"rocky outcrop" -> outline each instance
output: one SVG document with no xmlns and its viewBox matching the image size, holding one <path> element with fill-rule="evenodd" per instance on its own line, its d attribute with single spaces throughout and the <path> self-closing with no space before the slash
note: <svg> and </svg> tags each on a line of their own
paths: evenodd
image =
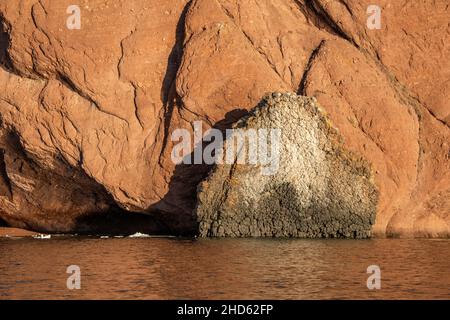
<svg viewBox="0 0 450 320">
<path fill-rule="evenodd" d="M 289 91 L 316 98 L 340 132 L 349 151 L 359 154 L 374 166 L 374 182 L 379 190 L 379 201 L 373 233 L 377 235 L 445 237 L 450 235 L 450 110 L 449 103 L 450 42 L 449 9 L 446 1 L 379 2 L 382 21 L 381 30 L 368 30 L 366 24 L 369 1 L 287 0 L 154 0 L 84 1 L 80 3 L 81 29 L 72 31 L 66 27 L 67 9 L 73 2 L 44 0 L 0 1 L 0 112 L 1 124 L 0 191 L 0 218 L 9 225 L 51 232 L 87 230 L 103 223 L 78 223 L 92 217 L 109 217 L 113 211 L 121 216 L 110 224 L 119 229 L 128 218 L 145 214 L 149 220 L 137 222 L 152 230 L 177 234 L 197 232 L 197 218 L 194 213 L 197 185 L 208 175 L 208 165 L 175 165 L 170 157 L 174 144 L 169 137 L 176 128 L 191 128 L 193 121 L 200 120 L 208 127 L 226 128 L 255 106 L 266 92 Z"/>
<path fill-rule="evenodd" d="M 343 149 L 341 138 L 314 98 L 299 97 L 295 94 L 276 93 L 266 97 L 251 114 L 238 122 L 232 129 L 240 131 L 243 141 L 239 152 L 230 163 L 218 164 L 206 181 L 201 184 L 198 197 L 197 215 L 199 220 L 199 231 L 201 236 L 265 237 L 352 238 L 365 238 L 370 236 L 377 209 L 378 195 L 369 164 L 359 157 L 348 152 Z M 265 151 L 277 152 L 276 158 L 271 155 L 277 163 L 270 172 L 265 173 L 261 167 L 270 162 L 250 164 L 248 158 L 253 150 L 258 158 Z M 248 133 L 279 129 L 279 138 L 259 136 L 254 142 Z M 240 156 L 246 160 L 239 163 Z"/>
</svg>

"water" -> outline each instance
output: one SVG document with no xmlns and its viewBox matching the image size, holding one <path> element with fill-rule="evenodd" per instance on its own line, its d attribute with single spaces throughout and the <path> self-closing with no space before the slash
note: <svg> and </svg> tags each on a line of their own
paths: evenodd
<svg viewBox="0 0 450 320">
<path fill-rule="evenodd" d="M 377 239 L 373 240 L 285 240 L 263 239 L 207 239 L 203 240 L 154 238 L 115 238 L 103 239 L 91 237 L 54 237 L 49 240 L 29 239 L 0 239 L 0 299 L 261 299 L 432 299 L 450 299 L 450 240 Z M 81 290 L 68 290 L 66 286 L 67 277 L 66 268 L 70 265 L 78 265 L 81 269 Z M 368 276 L 366 270 L 369 265 L 379 265 L 381 269 L 381 290 L 368 290 L 366 284 Z"/>
</svg>

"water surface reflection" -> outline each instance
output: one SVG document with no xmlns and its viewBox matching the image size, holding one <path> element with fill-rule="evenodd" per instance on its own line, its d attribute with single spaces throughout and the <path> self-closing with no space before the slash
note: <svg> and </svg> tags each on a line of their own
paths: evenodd
<svg viewBox="0 0 450 320">
<path fill-rule="evenodd" d="M 206 239 L 202 240 L 153 238 L 149 239 L 111 238 L 107 239 L 70 237 L 66 238 L 54 237 L 50 240 L 22 239 L 0 239 L 0 299 L 22 298 L 29 299 L 233 299 L 345 299 L 353 298 L 366 299 L 427 299 L 431 298 L 450 299 L 450 240 L 377 239 L 373 240 L 286 240 L 264 239 Z M 382 272 L 382 290 L 371 291 L 366 288 L 367 268 L 371 264 L 379 265 Z M 67 290 L 66 285 L 66 267 L 73 264 L 81 266 L 81 290 Z"/>
</svg>

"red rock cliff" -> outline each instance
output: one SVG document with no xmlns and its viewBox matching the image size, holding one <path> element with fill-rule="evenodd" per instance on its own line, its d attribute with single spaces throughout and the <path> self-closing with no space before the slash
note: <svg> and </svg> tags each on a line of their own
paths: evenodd
<svg viewBox="0 0 450 320">
<path fill-rule="evenodd" d="M 0 190 L 0 218 L 10 225 L 49 231 L 78 231 L 83 220 L 95 215 L 148 213 L 174 233 L 195 232 L 195 218 L 192 214 L 197 184 L 206 174 L 205 168 L 176 168 L 170 157 L 172 146 L 170 135 L 175 128 L 190 128 L 192 120 L 201 120 L 210 126 L 226 126 L 257 104 L 266 92 L 289 91 L 316 97 L 340 131 L 348 149 L 362 155 L 373 165 L 380 198 L 374 231 L 377 235 L 429 236 L 450 236 L 450 222 L 450 10 L 448 1 L 378 1 L 381 9 L 381 29 L 369 30 L 366 24 L 370 1 L 342 0 L 155 0 L 79 1 L 82 28 L 70 31 L 66 26 L 67 8 L 75 1 L 25 0 L 0 1 L 0 35 L 0 111 L 1 119 Z"/>
</svg>

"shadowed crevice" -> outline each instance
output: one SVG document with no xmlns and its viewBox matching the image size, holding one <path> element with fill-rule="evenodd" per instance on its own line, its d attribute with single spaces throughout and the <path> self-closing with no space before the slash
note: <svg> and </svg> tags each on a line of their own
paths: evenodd
<svg viewBox="0 0 450 320">
<path fill-rule="evenodd" d="M 184 51 L 185 31 L 185 22 L 186 16 L 192 2 L 190 0 L 183 9 L 176 27 L 175 43 L 169 55 L 167 66 L 161 89 L 161 98 L 163 105 L 163 114 L 162 125 L 164 133 L 160 155 L 161 157 L 167 145 L 169 133 L 169 129 L 174 109 L 176 105 L 180 105 L 180 98 L 176 91 L 176 77 L 182 61 Z"/>
<path fill-rule="evenodd" d="M 164 78 L 162 83 L 161 92 L 161 98 L 164 105 L 166 105 L 169 103 L 171 95 L 173 95 L 173 91 L 177 73 L 179 69 L 183 55 L 184 48 L 185 32 L 185 24 L 186 16 L 192 2 L 193 1 L 189 1 L 186 5 L 182 11 L 176 27 L 175 43 L 170 53 L 168 58 L 168 62 Z"/>
<path fill-rule="evenodd" d="M 13 198 L 12 191 L 11 182 L 7 174 L 6 166 L 4 158 L 5 149 L 0 149 L 0 196 L 6 196 L 11 202 Z"/>
<path fill-rule="evenodd" d="M 319 44 L 312 52 L 309 59 L 307 64 L 304 70 L 303 75 L 298 88 L 297 93 L 299 95 L 306 95 L 306 83 L 308 76 L 310 70 L 313 64 L 315 59 L 319 53 L 321 49 L 325 43 L 325 40 L 322 40 Z"/>
<path fill-rule="evenodd" d="M 13 65 L 8 54 L 8 49 L 10 46 L 10 38 L 8 32 L 10 29 L 9 25 L 7 23 L 1 14 L 0 15 L 0 67 L 4 69 L 9 72 L 17 74 L 18 73 L 14 71 Z"/>
<path fill-rule="evenodd" d="M 298 0 L 294 0 L 300 10 L 307 20 L 309 22 L 313 25 L 320 30 L 324 30 L 331 34 L 339 37 L 351 43 L 355 46 L 358 47 L 351 37 L 348 36 L 336 23 L 328 13 L 322 6 L 318 1 L 312 0 L 306 0 L 302 1 Z"/>
</svg>

